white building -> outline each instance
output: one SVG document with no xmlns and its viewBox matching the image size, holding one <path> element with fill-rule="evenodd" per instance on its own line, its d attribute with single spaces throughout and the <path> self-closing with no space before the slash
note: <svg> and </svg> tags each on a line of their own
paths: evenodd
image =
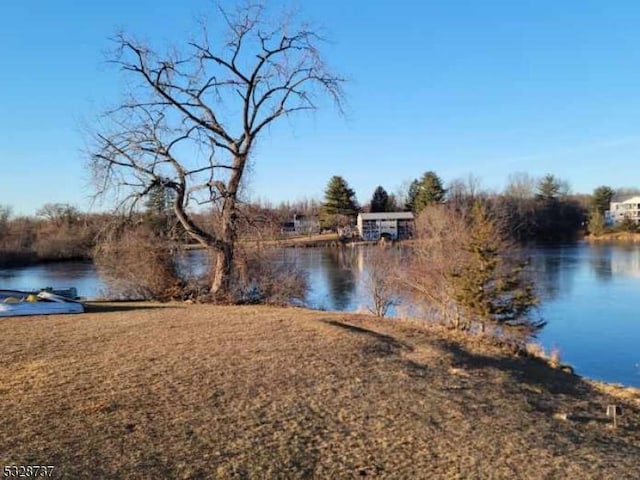
<svg viewBox="0 0 640 480">
<path fill-rule="evenodd" d="M 382 212 L 378 213 L 364 213 L 358 214 L 357 221 L 357 227 L 359 235 L 363 240 L 372 241 L 377 241 L 382 237 L 386 237 L 393 240 L 410 238 L 413 232 L 414 218 L 412 212 Z"/>
<path fill-rule="evenodd" d="M 636 195 L 624 199 L 620 198 L 610 203 L 610 210 L 604 213 L 608 224 L 616 224 L 622 222 L 626 217 L 636 222 L 640 222 L 640 196 Z"/>
</svg>

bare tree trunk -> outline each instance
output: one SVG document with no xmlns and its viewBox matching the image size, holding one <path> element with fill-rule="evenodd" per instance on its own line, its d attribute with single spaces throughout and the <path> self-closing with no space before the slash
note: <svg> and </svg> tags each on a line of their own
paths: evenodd
<svg viewBox="0 0 640 480">
<path fill-rule="evenodd" d="M 215 260 L 216 260 L 210 293 L 211 297 L 221 300 L 228 300 L 229 298 L 231 283 L 231 275 L 233 262 L 234 250 L 233 244 L 229 244 L 217 251 Z"/>
<path fill-rule="evenodd" d="M 218 249 L 216 256 L 216 263 L 211 288 L 210 295 L 214 298 L 222 300 L 229 300 L 235 248 L 236 236 L 237 214 L 237 196 L 240 184 L 242 174 L 246 161 L 246 154 L 238 153 L 234 156 L 233 169 L 228 184 L 228 188 L 226 192 L 222 210 L 222 229 L 220 237 L 221 248 Z M 237 151 L 237 146 L 233 144 L 232 148 Z"/>
</svg>

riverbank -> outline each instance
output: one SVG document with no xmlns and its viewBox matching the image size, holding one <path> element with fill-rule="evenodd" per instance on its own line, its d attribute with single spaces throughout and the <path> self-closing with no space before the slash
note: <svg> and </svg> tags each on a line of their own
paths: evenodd
<svg viewBox="0 0 640 480">
<path fill-rule="evenodd" d="M 599 243 L 600 242 L 604 243 L 609 242 L 616 242 L 635 243 L 640 242 L 640 233 L 622 232 L 615 232 L 611 233 L 607 233 L 599 235 L 595 235 L 591 234 L 584 237 L 587 242 Z"/>
<path fill-rule="evenodd" d="M 534 359 L 509 357 L 497 348 L 434 328 L 426 331 L 403 321 L 379 320 L 369 316 L 266 307 L 223 307 L 181 304 L 89 304 L 88 313 L 82 315 L 4 319 L 0 324 L 0 409 L 3 413 L 3 427 L 0 433 L 0 464 L 54 464 L 54 474 L 64 478 L 340 478 L 366 477 L 431 478 L 638 478 L 640 471 L 637 460 L 640 449 L 640 407 L 637 393 L 624 390 L 626 397 Z M 615 430 L 603 414 L 608 404 L 621 405 L 623 413 Z"/>
</svg>

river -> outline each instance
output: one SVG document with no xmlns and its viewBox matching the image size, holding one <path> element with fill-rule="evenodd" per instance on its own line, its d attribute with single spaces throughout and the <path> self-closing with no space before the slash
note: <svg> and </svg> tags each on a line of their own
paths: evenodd
<svg viewBox="0 0 640 480">
<path fill-rule="evenodd" d="M 538 337 L 546 349 L 557 348 L 563 361 L 573 365 L 578 373 L 593 378 L 640 387 L 640 245 L 593 245 L 578 243 L 569 245 L 532 249 L 531 257 L 542 301 L 540 313 L 548 323 Z M 309 274 L 310 288 L 306 301 L 310 308 L 345 311 L 365 311 L 368 301 L 364 280 L 366 268 L 366 256 L 360 248 L 329 249 L 287 249 L 280 252 L 283 259 L 296 261 Z M 81 296 L 92 298 L 104 295 L 105 287 L 90 262 L 65 262 L 45 264 L 17 269 L 0 270 L 0 288 L 27 289 L 49 286 L 61 287 L 75 286 Z M 190 252 L 189 262 L 196 272 L 204 261 L 202 252 Z"/>
</svg>

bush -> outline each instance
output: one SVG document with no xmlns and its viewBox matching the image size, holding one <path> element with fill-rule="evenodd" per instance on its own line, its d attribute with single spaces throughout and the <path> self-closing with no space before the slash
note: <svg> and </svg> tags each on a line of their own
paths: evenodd
<svg viewBox="0 0 640 480">
<path fill-rule="evenodd" d="M 368 249 L 364 282 L 367 293 L 371 301 L 371 305 L 367 307 L 368 311 L 380 318 L 385 317 L 391 307 L 397 306 L 400 300 L 396 291 L 396 287 L 393 276 L 393 272 L 397 271 L 396 256 L 396 252 L 382 245 L 378 245 Z"/>
<path fill-rule="evenodd" d="M 117 298 L 136 299 L 152 299 L 164 301 L 183 297 L 185 293 L 185 282 L 180 278 L 178 266 L 178 246 L 166 238 L 156 235 L 149 226 L 143 225 L 122 227 L 122 225 L 111 228 L 102 236 L 94 250 L 94 262 L 98 271 L 109 287 L 109 293 Z"/>
<path fill-rule="evenodd" d="M 283 305 L 304 301 L 308 286 L 308 280 L 305 272 L 296 265 L 293 261 L 283 258 L 284 252 L 273 250 L 266 250 L 260 247 L 252 248 L 236 248 L 234 273 L 232 279 L 232 298 L 228 299 L 231 303 L 259 303 Z"/>
</svg>

